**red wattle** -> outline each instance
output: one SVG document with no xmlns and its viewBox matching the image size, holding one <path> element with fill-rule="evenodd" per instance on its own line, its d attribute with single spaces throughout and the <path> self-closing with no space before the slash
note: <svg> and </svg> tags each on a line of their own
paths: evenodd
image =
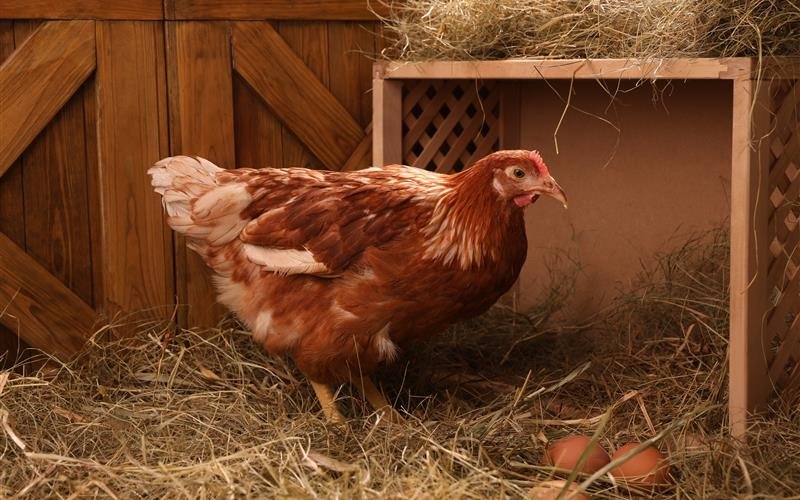
<svg viewBox="0 0 800 500">
<path fill-rule="evenodd" d="M 524 207 L 532 203 L 533 201 L 533 196 L 532 196 L 528 194 L 524 195 L 520 195 L 515 197 L 514 200 L 515 204 L 519 207 Z"/>
</svg>

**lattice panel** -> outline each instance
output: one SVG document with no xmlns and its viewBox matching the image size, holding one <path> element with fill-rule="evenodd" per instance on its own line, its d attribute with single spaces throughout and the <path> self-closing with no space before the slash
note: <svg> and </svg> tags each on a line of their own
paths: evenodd
<svg viewBox="0 0 800 500">
<path fill-rule="evenodd" d="M 772 290 L 772 309 L 768 317 L 766 330 L 769 341 L 768 360 L 770 376 L 778 391 L 788 391 L 800 387 L 800 272 L 800 229 L 797 224 L 800 219 L 800 80 L 778 80 L 772 83 L 771 96 L 773 113 L 769 141 L 769 198 L 773 211 L 770 216 L 769 227 L 771 237 L 768 273 L 768 282 Z"/>
<path fill-rule="evenodd" d="M 500 93 L 497 83 L 490 81 L 477 83 L 472 80 L 449 80 L 445 81 L 409 80 L 403 84 L 403 162 L 408 165 L 444 173 L 460 171 L 482 157 L 499 148 L 500 117 Z"/>
</svg>

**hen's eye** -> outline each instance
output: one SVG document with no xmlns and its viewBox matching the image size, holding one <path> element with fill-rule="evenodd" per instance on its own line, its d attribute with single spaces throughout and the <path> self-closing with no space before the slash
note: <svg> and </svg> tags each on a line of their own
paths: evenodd
<svg viewBox="0 0 800 500">
<path fill-rule="evenodd" d="M 516 168 L 515 170 L 514 168 L 513 175 L 517 178 L 521 178 L 525 177 L 525 173 L 522 169 Z"/>
</svg>

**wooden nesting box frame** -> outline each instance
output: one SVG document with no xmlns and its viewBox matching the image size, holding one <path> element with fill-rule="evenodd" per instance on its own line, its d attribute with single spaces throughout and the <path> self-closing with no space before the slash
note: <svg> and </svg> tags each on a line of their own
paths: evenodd
<svg viewBox="0 0 800 500">
<path fill-rule="evenodd" d="M 538 79 L 555 80 L 587 79 L 596 80 L 732 80 L 730 256 L 729 413 L 733 435 L 745 436 L 748 415 L 763 408 L 772 394 L 800 389 L 800 280 L 799 231 L 800 203 L 800 58 L 759 60 L 748 58 L 680 58 L 641 61 L 619 59 L 577 60 L 436 61 L 420 63 L 378 62 L 373 67 L 373 165 L 401 163 L 444 172 L 457 170 L 497 148 L 517 148 L 519 111 L 513 102 L 513 85 L 504 89 L 505 81 Z M 457 84 L 468 79 L 469 85 Z"/>
</svg>

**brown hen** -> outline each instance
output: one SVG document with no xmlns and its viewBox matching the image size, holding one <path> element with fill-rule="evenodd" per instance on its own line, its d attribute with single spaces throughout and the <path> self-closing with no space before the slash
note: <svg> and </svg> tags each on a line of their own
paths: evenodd
<svg viewBox="0 0 800 500">
<path fill-rule="evenodd" d="M 380 362 L 392 362 L 407 343 L 431 335 L 453 323 L 483 313 L 514 284 L 528 251 L 522 210 L 544 194 L 566 203 L 566 197 L 537 152 L 520 150 L 494 152 L 463 172 L 447 175 L 396 165 L 345 173 L 301 168 L 221 169 L 205 159 L 181 156 L 162 159 L 149 170 L 155 190 L 162 195 L 169 225 L 187 238 L 187 243 L 213 270 L 219 301 L 235 313 L 269 354 L 289 353 L 300 370 L 309 378 L 328 420 L 342 421 L 330 386 L 352 380 L 372 406 L 394 419 L 399 417 L 369 377 Z"/>
</svg>

